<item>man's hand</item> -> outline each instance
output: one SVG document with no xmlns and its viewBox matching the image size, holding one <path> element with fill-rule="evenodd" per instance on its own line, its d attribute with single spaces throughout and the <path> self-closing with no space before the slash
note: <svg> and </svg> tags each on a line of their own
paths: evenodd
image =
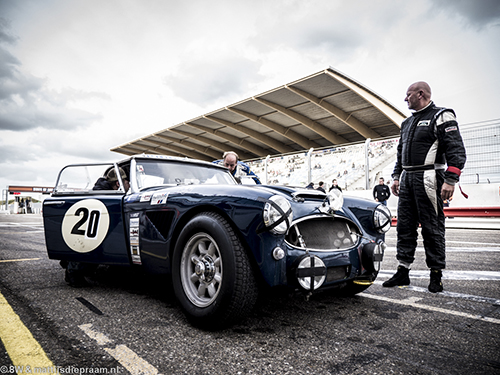
<svg viewBox="0 0 500 375">
<path fill-rule="evenodd" d="M 394 180 L 393 185 L 392 183 L 391 189 L 392 193 L 396 196 L 399 196 L 399 180 Z"/>
<path fill-rule="evenodd" d="M 454 190 L 454 185 L 450 185 L 445 182 L 442 187 L 441 194 L 441 198 L 444 200 L 446 200 L 453 196 Z"/>
</svg>

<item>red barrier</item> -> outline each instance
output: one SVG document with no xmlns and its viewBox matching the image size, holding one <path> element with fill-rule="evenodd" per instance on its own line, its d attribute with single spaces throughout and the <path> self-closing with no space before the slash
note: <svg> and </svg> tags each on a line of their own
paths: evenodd
<svg viewBox="0 0 500 375">
<path fill-rule="evenodd" d="M 461 208 L 449 207 L 445 207 L 444 210 L 445 216 L 450 217 L 500 217 L 500 207 L 467 207 Z"/>
<path fill-rule="evenodd" d="M 496 217 L 500 217 L 500 207 L 444 207 L 444 212 L 446 217 L 492 217 L 490 218 Z M 392 217 L 392 226 L 396 226 L 397 222 L 397 217 Z"/>
</svg>

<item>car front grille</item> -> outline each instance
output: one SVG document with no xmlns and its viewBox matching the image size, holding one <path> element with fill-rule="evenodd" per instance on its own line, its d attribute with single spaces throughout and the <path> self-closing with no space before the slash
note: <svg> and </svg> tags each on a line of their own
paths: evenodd
<svg viewBox="0 0 500 375">
<path fill-rule="evenodd" d="M 323 251 L 334 251 L 350 249 L 358 243 L 360 231 L 355 224 L 343 218 L 328 216 L 316 216 L 303 220 L 299 220 L 293 223 L 286 236 L 285 240 L 293 247 L 303 249 Z"/>
</svg>

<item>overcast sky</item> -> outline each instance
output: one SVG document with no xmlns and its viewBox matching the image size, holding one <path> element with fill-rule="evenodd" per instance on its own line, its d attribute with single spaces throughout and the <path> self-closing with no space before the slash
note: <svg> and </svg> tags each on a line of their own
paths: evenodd
<svg viewBox="0 0 500 375">
<path fill-rule="evenodd" d="M 409 115 L 404 98 L 408 85 L 419 80 L 426 80 L 433 88 L 433 98 L 438 105 L 454 108 L 461 124 L 500 118 L 500 0 L 421 0 L 412 2 L 399 0 L 193 0 L 0 0 L 0 188 L 5 189 L 8 185 L 53 186 L 59 171 L 65 164 L 121 160 L 125 155 L 109 152 L 111 148 L 315 73 L 331 66 L 368 87 Z"/>
</svg>

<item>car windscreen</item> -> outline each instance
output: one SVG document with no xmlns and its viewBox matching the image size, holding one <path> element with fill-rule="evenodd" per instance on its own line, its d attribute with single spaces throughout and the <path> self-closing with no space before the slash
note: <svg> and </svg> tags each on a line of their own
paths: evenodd
<svg viewBox="0 0 500 375">
<path fill-rule="evenodd" d="M 232 185 L 237 184 L 228 171 L 214 166 L 181 162 L 163 161 L 137 160 L 136 167 L 136 177 L 138 189 L 142 189 L 155 186 L 168 185 L 189 185 L 212 184 L 230 184 Z"/>
</svg>

